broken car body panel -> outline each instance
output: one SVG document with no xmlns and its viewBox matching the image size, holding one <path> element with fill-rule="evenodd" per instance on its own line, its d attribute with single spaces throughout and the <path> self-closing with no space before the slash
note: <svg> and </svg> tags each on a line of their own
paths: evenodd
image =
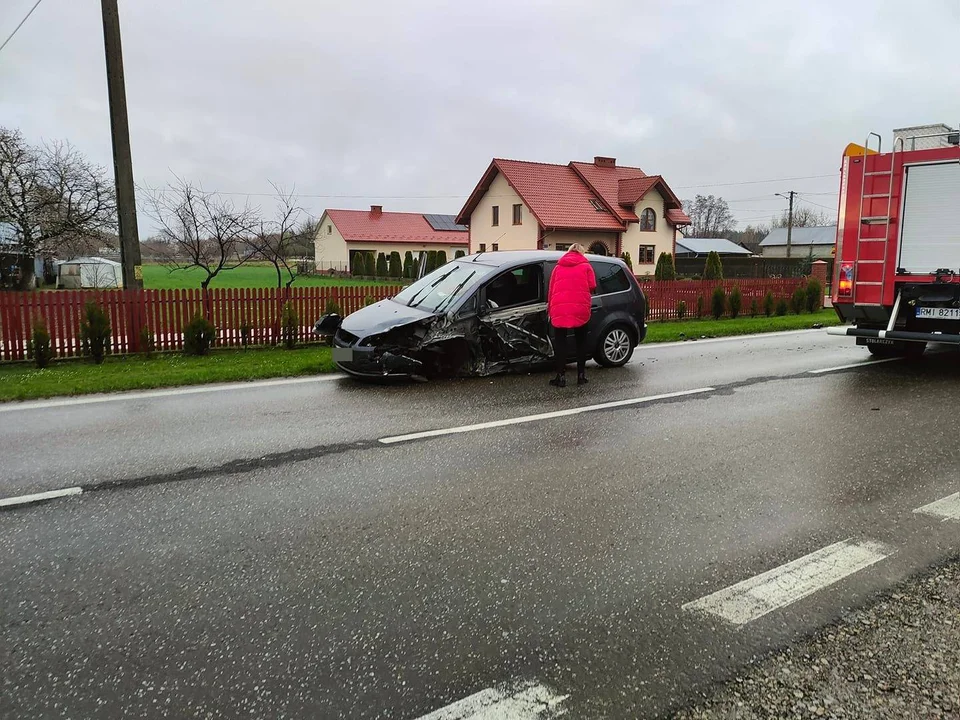
<svg viewBox="0 0 960 720">
<path fill-rule="evenodd" d="M 393 377 L 484 376 L 515 370 L 526 370 L 551 363 L 554 355 L 545 299 L 549 275 L 562 252 L 516 251 L 475 255 L 453 261 L 417 281 L 394 298 L 370 305 L 341 320 L 335 316 L 324 316 L 314 326 L 318 335 L 333 336 L 334 359 L 342 370 L 357 377 Z M 640 343 L 644 333 L 642 292 L 632 279 L 638 305 L 619 320 Z M 607 319 L 595 297 L 592 341 Z M 603 257 L 603 264 L 618 263 L 626 269 L 620 260 Z"/>
</svg>

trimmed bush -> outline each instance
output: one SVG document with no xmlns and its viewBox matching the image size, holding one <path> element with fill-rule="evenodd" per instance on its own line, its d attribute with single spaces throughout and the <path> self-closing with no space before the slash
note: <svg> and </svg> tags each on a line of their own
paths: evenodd
<svg viewBox="0 0 960 720">
<path fill-rule="evenodd" d="M 655 269 L 654 276 L 656 280 L 665 281 L 676 280 L 676 271 L 672 253 L 662 252 L 659 257 Z"/>
<path fill-rule="evenodd" d="M 678 320 L 683 320 L 687 313 L 687 307 L 685 301 L 681 300 L 677 302 L 675 310 L 676 310 L 676 316 Z"/>
<path fill-rule="evenodd" d="M 446 251 L 441 250 L 437 252 L 436 268 L 442 267 L 448 263 Z"/>
<path fill-rule="evenodd" d="M 704 313 L 704 307 L 705 303 L 703 294 L 697 297 L 696 312 L 696 318 L 702 318 Z"/>
<path fill-rule="evenodd" d="M 763 302 L 763 311 L 766 317 L 770 317 L 774 312 L 775 302 L 773 297 L 772 292 L 768 291 L 764 297 Z"/>
<path fill-rule="evenodd" d="M 711 251 L 707 257 L 703 277 L 704 280 L 723 280 L 723 275 L 721 259 L 716 251 Z"/>
<path fill-rule="evenodd" d="M 751 301 L 750 308 L 750 316 L 753 318 L 757 317 L 760 313 L 760 306 L 758 301 L 755 296 Z"/>
<path fill-rule="evenodd" d="M 368 306 L 373 304 L 377 301 L 371 296 L 366 296 L 364 300 L 364 306 Z"/>
<path fill-rule="evenodd" d="M 324 314 L 326 315 L 330 315 L 334 314 L 338 315 L 342 315 L 342 308 L 336 300 L 332 298 L 328 298 L 325 305 Z"/>
<path fill-rule="evenodd" d="M 824 294 L 823 288 L 819 280 L 815 278 L 811 278 L 807 284 L 806 293 L 806 300 L 805 304 L 807 312 L 813 313 L 820 310 L 823 302 Z"/>
<path fill-rule="evenodd" d="M 51 345 L 51 339 L 46 324 L 42 319 L 38 318 L 33 322 L 32 329 L 32 333 L 28 345 L 28 355 L 34 362 L 38 369 L 42 369 L 47 368 L 53 356 Z"/>
<path fill-rule="evenodd" d="M 783 316 L 787 314 L 788 308 L 787 302 L 784 298 L 780 298 L 776 303 L 775 314 L 778 316 Z"/>
<path fill-rule="evenodd" d="M 299 320 L 298 314 L 292 302 L 289 301 L 285 303 L 281 316 L 281 341 L 287 349 L 294 349 L 298 338 Z"/>
<path fill-rule="evenodd" d="M 632 259 L 628 251 L 624 251 L 621 255 L 621 258 L 632 272 L 633 269 Z"/>
<path fill-rule="evenodd" d="M 426 262 L 426 266 L 424 274 L 426 275 L 434 271 L 438 267 L 437 260 L 437 251 L 431 250 L 427 252 Z"/>
<path fill-rule="evenodd" d="M 728 300 L 730 317 L 734 319 L 738 317 L 742 308 L 742 294 L 738 286 L 735 286 L 731 292 Z"/>
<path fill-rule="evenodd" d="M 202 316 L 198 315 L 184 327 L 184 354 L 198 356 L 206 355 L 215 342 L 216 336 L 216 329 L 212 323 Z"/>
<path fill-rule="evenodd" d="M 389 276 L 393 279 L 400 279 L 402 276 L 402 263 L 400 254 L 396 251 L 391 253 L 389 260 Z"/>
<path fill-rule="evenodd" d="M 111 329 L 107 313 L 93 301 L 88 301 L 85 306 L 80 325 L 80 331 L 83 354 L 89 357 L 97 364 L 102 364 L 109 349 L 111 337 Z"/>
<path fill-rule="evenodd" d="M 803 313 L 806 307 L 806 289 L 802 287 L 798 287 L 794 292 L 790 300 L 789 309 L 792 314 L 799 314 Z"/>
<path fill-rule="evenodd" d="M 364 270 L 363 253 L 361 252 L 355 252 L 350 255 L 350 269 L 351 275 L 356 277 L 362 275 Z"/>
<path fill-rule="evenodd" d="M 384 278 L 388 277 L 389 271 L 387 258 L 385 254 L 381 252 L 377 256 L 375 269 L 376 277 L 379 278 Z"/>
<path fill-rule="evenodd" d="M 406 251 L 403 263 L 403 277 L 407 279 L 411 279 L 414 277 L 413 272 L 413 256 L 411 251 Z"/>
<path fill-rule="evenodd" d="M 719 319 L 725 314 L 727 297 L 722 286 L 717 286 L 713 292 L 711 298 L 711 312 L 714 319 Z"/>
<path fill-rule="evenodd" d="M 147 358 L 151 358 L 155 351 L 155 336 L 152 330 L 147 325 L 141 328 L 139 335 L 139 347 L 142 354 Z"/>
<path fill-rule="evenodd" d="M 246 348 L 249 344 L 250 338 L 253 328 L 251 323 L 248 318 L 244 317 L 240 325 L 239 330 L 241 337 L 241 341 L 242 347 Z"/>
</svg>

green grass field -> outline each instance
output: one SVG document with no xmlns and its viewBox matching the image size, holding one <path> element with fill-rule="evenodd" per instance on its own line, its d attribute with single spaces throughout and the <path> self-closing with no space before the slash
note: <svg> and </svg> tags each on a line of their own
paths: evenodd
<svg viewBox="0 0 960 720">
<path fill-rule="evenodd" d="M 649 322 L 648 333 L 644 343 L 670 342 L 703 337 L 718 337 L 793 330 L 809 329 L 816 323 L 824 327 L 842 324 L 833 309 L 824 309 L 816 313 L 767 317 L 739 317 L 735 319 L 723 318 L 719 320 L 708 319 L 661 322 Z"/>
<path fill-rule="evenodd" d="M 101 366 L 82 360 L 54 361 L 47 369 L 39 370 L 29 363 L 0 363 L 0 401 L 23 400 L 57 396 L 137 390 L 186 385 L 255 380 L 269 378 L 329 373 L 335 370 L 329 346 L 316 345 L 293 350 L 273 348 L 238 350 L 215 350 L 207 357 L 191 357 L 178 354 L 164 354 L 148 359 L 138 356 L 110 356 Z"/>
<path fill-rule="evenodd" d="M 177 269 L 162 265 L 149 264 L 143 266 L 144 287 L 148 289 L 176 289 L 199 288 L 206 273 L 197 268 Z M 277 288 L 276 270 L 270 265 L 252 265 L 220 272 L 211 283 L 211 288 Z M 295 280 L 293 287 L 318 287 L 371 286 L 398 283 L 388 280 L 357 280 L 350 278 L 333 278 L 325 276 L 302 276 Z"/>
</svg>

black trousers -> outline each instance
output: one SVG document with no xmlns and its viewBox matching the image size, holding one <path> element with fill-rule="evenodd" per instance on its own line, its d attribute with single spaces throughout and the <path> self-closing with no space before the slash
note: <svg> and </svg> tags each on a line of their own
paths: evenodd
<svg viewBox="0 0 960 720">
<path fill-rule="evenodd" d="M 583 374 L 585 370 L 586 356 L 587 324 L 572 329 L 554 327 L 554 348 L 557 373 L 564 373 L 567 362 L 568 353 L 567 346 L 568 332 L 572 330 L 575 339 L 578 374 Z"/>
</svg>

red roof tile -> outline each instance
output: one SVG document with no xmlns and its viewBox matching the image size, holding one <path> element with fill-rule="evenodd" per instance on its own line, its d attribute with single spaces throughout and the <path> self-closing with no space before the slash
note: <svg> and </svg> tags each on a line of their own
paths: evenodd
<svg viewBox="0 0 960 720">
<path fill-rule="evenodd" d="M 636 202 L 655 185 L 663 194 L 667 208 L 680 208 L 680 202 L 659 176 L 646 176 L 640 168 L 620 166 L 599 166 L 594 163 L 574 162 L 564 165 L 501 159 L 494 159 L 457 217 L 457 223 L 468 224 L 472 213 L 498 173 L 502 174 L 529 208 L 541 226 L 548 229 L 574 229 L 612 231 L 625 231 L 627 222 L 636 222 L 640 219 L 631 208 L 625 206 Z M 606 207 L 607 211 L 598 211 L 593 203 Z M 621 192 L 631 200 L 627 203 L 621 198 Z M 670 212 L 666 218 L 672 223 Z"/>
<path fill-rule="evenodd" d="M 680 209 L 668 209 L 666 212 L 666 217 L 668 221 L 675 225 L 691 225 L 691 218 Z"/>
<path fill-rule="evenodd" d="M 650 176 L 642 178 L 636 178 L 620 180 L 618 190 L 618 200 L 621 205 L 634 205 L 638 202 L 645 196 L 647 192 L 661 181 L 661 176 Z"/>
<path fill-rule="evenodd" d="M 422 214 L 413 213 L 385 212 L 375 215 L 370 210 L 326 210 L 327 214 L 347 242 L 366 242 L 431 243 L 453 245 L 468 245 L 469 239 L 467 231 L 436 231 Z"/>
<path fill-rule="evenodd" d="M 639 168 L 621 166 L 607 167 L 600 167 L 593 163 L 581 162 L 573 162 L 569 164 L 581 175 L 587 183 L 613 210 L 622 221 L 637 221 L 638 217 L 632 210 L 621 206 L 619 196 L 619 185 L 622 180 L 641 179 L 647 175 Z"/>
</svg>

